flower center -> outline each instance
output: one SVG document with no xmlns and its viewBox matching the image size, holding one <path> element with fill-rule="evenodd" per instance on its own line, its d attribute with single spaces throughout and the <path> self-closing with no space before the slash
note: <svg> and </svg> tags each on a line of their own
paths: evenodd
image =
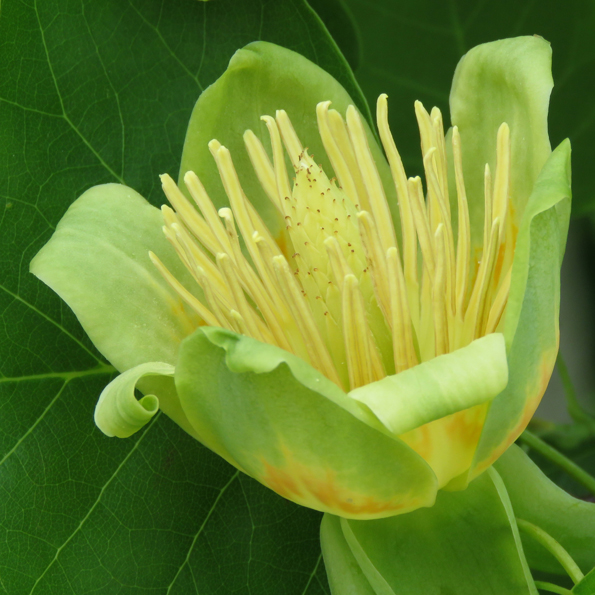
<svg viewBox="0 0 595 595">
<path fill-rule="evenodd" d="M 191 204 L 168 175 L 161 176 L 164 192 L 175 210 L 163 205 L 164 233 L 205 294 L 199 298 L 182 286 L 152 252 L 149 256 L 166 280 L 207 325 L 219 326 L 280 347 L 304 359 L 345 390 L 370 383 L 466 345 L 477 338 L 495 331 L 500 323 L 508 297 L 514 241 L 509 207 L 510 151 L 509 127 L 504 123 L 498 130 L 494 181 L 487 163 L 484 176 L 484 229 L 480 260 L 472 258 L 470 223 L 463 173 L 460 134 L 454 126 L 451 137 L 457 215 L 455 242 L 448 183 L 447 149 L 440 109 L 427 112 L 419 101 L 414 104 L 420 132 L 426 183 L 426 199 L 419 176 L 408 179 L 388 125 L 387 96 L 380 95 L 377 107 L 377 124 L 396 190 L 401 224 L 399 239 L 361 117 L 353 106 L 348 107 L 345 119 L 326 102 L 317 105 L 318 129 L 337 180 L 330 180 L 302 145 L 285 111 L 278 111 L 275 117 L 263 116 L 269 132 L 273 156 L 272 163 L 260 140 L 248 129 L 243 138 L 259 182 L 285 222 L 288 249 L 286 255 L 245 196 L 228 150 L 214 139 L 209 144 L 231 206 L 217 211 L 197 176 L 189 171 L 183 179 L 197 206 Z M 296 173 L 292 185 L 285 166 L 286 152 Z"/>
</svg>

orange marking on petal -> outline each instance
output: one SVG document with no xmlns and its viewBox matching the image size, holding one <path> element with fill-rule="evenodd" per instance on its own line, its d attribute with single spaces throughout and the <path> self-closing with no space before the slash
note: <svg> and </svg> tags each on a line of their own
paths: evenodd
<svg viewBox="0 0 595 595">
<path fill-rule="evenodd" d="M 538 378 L 537 387 L 533 395 L 528 398 L 519 421 L 509 433 L 500 445 L 493 451 L 489 457 L 477 465 L 472 474 L 472 477 L 476 477 L 492 465 L 516 440 L 528 425 L 541 401 L 549 382 L 555 363 L 558 350 L 558 343 L 555 349 L 544 354 L 540 366 Z M 533 392 L 530 386 L 526 389 L 529 395 Z"/>
<path fill-rule="evenodd" d="M 418 453 L 424 460 L 428 461 L 431 457 L 434 446 L 431 424 L 435 422 L 430 422 L 399 436 L 407 445 Z"/>
<path fill-rule="evenodd" d="M 446 428 L 451 434 L 454 440 L 470 448 L 475 448 L 479 440 L 486 416 L 488 408 L 488 404 L 482 404 L 454 414 L 446 418 Z"/>
<path fill-rule="evenodd" d="M 482 404 L 450 415 L 428 423 L 400 436 L 403 441 L 420 455 L 432 468 L 438 478 L 439 486 L 442 487 L 470 468 L 483 427 L 488 408 L 488 404 Z"/>
<path fill-rule="evenodd" d="M 411 496 L 407 498 L 400 495 L 390 500 L 382 500 L 368 494 L 356 492 L 342 485 L 333 470 L 327 469 L 323 471 L 311 468 L 296 461 L 291 462 L 282 468 L 273 465 L 263 460 L 265 472 L 263 477 L 257 479 L 283 497 L 299 504 L 348 518 L 360 518 L 365 519 L 380 518 L 413 510 L 423 505 L 422 501 L 419 497 Z"/>
<path fill-rule="evenodd" d="M 266 472 L 265 476 L 262 480 L 266 485 L 278 494 L 287 499 L 294 501 L 295 499 L 304 496 L 302 491 L 289 473 L 281 469 L 276 468 L 264 461 Z"/>
</svg>

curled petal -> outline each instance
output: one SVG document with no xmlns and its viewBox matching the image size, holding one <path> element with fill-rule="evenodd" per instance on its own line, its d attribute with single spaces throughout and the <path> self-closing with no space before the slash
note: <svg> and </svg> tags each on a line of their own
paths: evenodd
<svg viewBox="0 0 595 595">
<path fill-rule="evenodd" d="M 173 377 L 175 368 L 169 364 L 161 362 L 150 362 L 135 367 L 121 374 L 106 386 L 102 392 L 95 409 L 95 424 L 108 436 L 116 436 L 122 438 L 129 437 L 146 425 L 159 409 L 159 400 L 157 396 L 148 393 L 138 401 L 134 394 L 138 381 L 142 378 L 148 376 L 162 376 Z"/>
</svg>

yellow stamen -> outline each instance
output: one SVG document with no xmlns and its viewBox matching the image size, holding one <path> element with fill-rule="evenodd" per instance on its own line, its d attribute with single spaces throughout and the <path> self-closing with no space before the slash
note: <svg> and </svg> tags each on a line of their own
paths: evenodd
<svg viewBox="0 0 595 595">
<path fill-rule="evenodd" d="M 341 138 L 337 139 L 332 130 L 331 125 L 331 120 L 329 112 L 330 101 L 322 102 L 317 105 L 317 121 L 321 137 L 325 150 L 340 184 L 343 190 L 354 205 L 360 204 L 360 199 L 355 177 L 353 173 L 358 169 L 352 153 L 351 142 L 347 139 L 342 139 L 346 144 L 341 151 Z"/>
<path fill-rule="evenodd" d="M 376 297 L 379 305 L 387 321 L 391 321 L 390 293 L 389 288 L 388 272 L 384 257 L 385 252 L 382 248 L 378 232 L 374 221 L 371 215 L 367 211 L 362 211 L 357 215 L 360 225 L 360 231 L 371 271 Z"/>
<path fill-rule="evenodd" d="M 424 158 L 424 163 L 429 191 L 429 194 L 434 196 L 440 215 L 440 222 L 439 227 L 443 225 L 443 230 L 444 238 L 439 240 L 434 244 L 436 254 L 444 249 L 444 275 L 445 281 L 446 303 L 448 310 L 451 314 L 454 312 L 455 292 L 455 260 L 453 234 L 450 219 L 450 214 L 447 202 L 447 196 L 444 195 L 442 186 L 438 178 L 435 156 L 438 150 L 433 146 L 428 152 Z"/>
<path fill-rule="evenodd" d="M 285 145 L 287 152 L 294 167 L 297 165 L 303 152 L 303 147 L 297 135 L 285 110 L 277 110 L 276 115 L 276 121 L 278 128 L 281 133 L 284 145 Z"/>
<path fill-rule="evenodd" d="M 239 282 L 237 275 L 233 269 L 233 265 L 228 255 L 223 253 L 217 253 L 217 263 L 222 274 L 226 281 L 227 285 L 230 289 L 233 297 L 235 308 L 240 314 L 245 323 L 248 335 L 258 339 L 262 341 L 272 343 L 272 338 L 270 332 L 264 332 L 261 328 L 268 330 L 262 323 L 262 321 L 248 303 Z"/>
<path fill-rule="evenodd" d="M 485 301 L 490 279 L 495 261 L 500 230 L 500 221 L 497 217 L 492 224 L 487 252 L 484 253 L 480 266 L 477 278 L 466 314 L 464 325 L 464 345 L 481 336 L 479 332 L 484 310 L 486 306 Z"/>
<path fill-rule="evenodd" d="M 260 139 L 254 134 L 252 130 L 246 130 L 243 136 L 245 145 L 254 170 L 262 187 L 270 200 L 276 206 L 280 213 L 283 213 L 283 208 L 279 198 L 275 176 L 275 172 L 267 153 Z"/>
<path fill-rule="evenodd" d="M 267 288 L 266 283 L 271 281 L 270 271 L 268 276 L 261 280 L 242 253 L 234 223 L 233 212 L 228 208 L 221 208 L 218 215 L 225 221 L 225 227 L 231 240 L 232 250 L 232 257 L 237 267 L 237 273 L 241 281 L 243 289 L 255 303 L 267 323 L 274 338 L 270 342 L 291 351 L 290 345 L 283 330 L 289 316 L 281 304 L 281 299 L 277 287 L 271 283 Z M 254 233 L 259 239 L 258 232 L 254 232 L 253 237 L 254 242 Z"/>
<path fill-rule="evenodd" d="M 356 157 L 368 194 L 372 213 L 375 220 L 381 245 L 385 253 L 390 248 L 396 246 L 396 238 L 391 215 L 380 177 L 370 150 L 365 131 L 360 115 L 352 105 L 347 108 L 347 124 L 355 151 Z"/>
<path fill-rule="evenodd" d="M 283 147 L 278 127 L 274 119 L 270 116 L 262 116 L 261 118 L 266 124 L 269 133 L 273 151 L 273 159 L 278 198 L 278 201 L 281 206 L 281 210 L 287 214 L 285 200 L 292 195 L 286 168 Z"/>
<path fill-rule="evenodd" d="M 408 179 L 388 124 L 387 95 L 381 95 L 377 104 L 378 126 L 399 202 L 400 234 L 395 229 L 382 181 L 367 140 L 367 129 L 354 106 L 347 108 L 346 121 L 324 101 L 316 109 L 319 133 L 340 185 L 331 180 L 304 147 L 285 110 L 263 118 L 270 137 L 272 155 L 250 129 L 243 134 L 247 152 L 264 192 L 281 215 L 285 230 L 278 244 L 244 193 L 228 150 L 214 139 L 209 145 L 231 206 L 216 210 L 199 178 L 190 171 L 183 178 L 195 205 L 188 200 L 168 175 L 162 176 L 163 189 L 174 209 L 163 206 L 164 234 L 205 295 L 196 296 L 181 284 L 152 252 L 150 258 L 169 285 L 206 325 L 219 326 L 279 347 L 300 356 L 345 390 L 361 386 L 458 348 L 487 333 L 495 332 L 502 322 L 510 288 L 514 241 L 510 202 L 510 131 L 504 123 L 497 132 L 495 182 L 487 165 L 484 172 L 485 216 L 483 246 L 473 246 L 462 162 L 462 139 L 456 126 L 452 131 L 452 149 L 458 212 L 458 232 L 455 245 L 447 177 L 448 167 L 442 115 L 436 107 L 429 114 L 420 102 L 415 103 L 425 171 L 427 199 L 419 177 Z M 287 173 L 286 154 L 295 171 L 293 187 Z"/>
<path fill-rule="evenodd" d="M 500 234 L 497 242 L 498 246 L 502 243 L 505 226 L 508 207 L 509 182 L 510 178 L 510 132 L 507 124 L 503 123 L 499 128 L 497 138 L 497 156 L 496 171 L 494 183 L 493 214 L 494 221 L 497 217 L 500 221 Z"/>
<path fill-rule="evenodd" d="M 445 222 L 450 224 L 450 210 L 448 184 L 447 159 L 446 154 L 446 147 L 443 123 L 441 111 L 435 106 L 430 113 L 434 133 L 433 138 L 438 154 L 438 176 L 440 183 L 441 192 L 445 205 L 448 216 Z"/>
<path fill-rule="evenodd" d="M 170 285 L 199 316 L 204 320 L 207 325 L 214 326 L 219 326 L 219 322 L 215 316 L 190 292 L 177 280 L 154 253 L 150 250 L 149 256 L 153 264 L 164 278 Z"/>
<path fill-rule="evenodd" d="M 456 305 L 455 310 L 460 324 L 464 317 L 468 284 L 469 270 L 470 245 L 471 241 L 469 213 L 463 173 L 461 143 L 460 135 L 457 127 L 455 126 L 452 133 L 452 141 L 456 187 L 457 191 L 458 211 L 458 234 L 456 264 Z"/>
<path fill-rule="evenodd" d="M 247 326 L 245 321 L 241 314 L 235 310 L 231 310 L 230 313 L 232 321 L 232 326 L 236 328 L 234 329 L 238 334 L 242 334 L 250 337 L 250 331 Z"/>
<path fill-rule="evenodd" d="M 221 248 L 214 234 L 209 226 L 205 221 L 187 200 L 173 180 L 167 173 L 161 176 L 162 187 L 170 203 L 175 209 L 177 214 L 187 227 L 197 236 L 201 237 L 205 246 L 211 251 L 215 251 Z"/>
<path fill-rule="evenodd" d="M 284 293 L 285 298 L 295 318 L 304 340 L 312 365 L 317 368 L 329 378 L 339 385 L 342 385 L 334 365 L 306 302 L 303 297 L 286 260 L 283 256 L 275 256 L 272 261 L 280 285 Z"/>
<path fill-rule="evenodd" d="M 377 117 L 380 136 L 388 159 L 398 198 L 402 235 L 404 271 L 408 299 L 412 314 L 413 320 L 417 321 L 419 314 L 419 290 L 417 264 L 417 236 L 407 182 L 407 178 L 400 155 L 398 151 L 388 124 L 388 112 L 387 95 L 383 94 L 378 97 L 377 108 Z"/>
<path fill-rule="evenodd" d="M 434 139 L 434 130 L 430 116 L 420 101 L 415 101 L 415 111 L 420 132 L 420 138 L 422 150 L 422 155 L 424 158 L 424 166 L 426 166 L 425 158 L 429 151 L 436 146 Z M 441 221 L 440 209 L 437 203 L 438 198 L 433 190 L 429 185 L 429 175 L 426 169 L 426 181 L 428 188 L 428 201 L 427 208 L 431 233 L 434 234 Z"/>
<path fill-rule="evenodd" d="M 435 266 L 434 251 L 434 247 L 425 203 L 423 199 L 422 187 L 420 177 L 408 179 L 409 194 L 411 199 L 412 210 L 422 254 L 424 266 L 426 267 L 431 277 L 434 273 Z"/>
<path fill-rule="evenodd" d="M 216 293 L 213 287 L 211 278 L 207 275 L 203 269 L 199 267 L 195 267 L 194 273 L 204 293 L 206 301 L 210 309 L 219 322 L 218 326 L 232 330 L 236 330 L 236 326 L 230 318 L 230 302 L 223 304 L 220 299 L 221 295 Z"/>
<path fill-rule="evenodd" d="M 500 288 L 497 293 L 490 310 L 487 324 L 485 332 L 486 335 L 495 332 L 504 311 L 507 301 L 510 289 L 512 268 L 509 268 Z"/>
<path fill-rule="evenodd" d="M 386 375 L 384 371 L 381 358 L 366 319 L 364 304 L 357 279 L 354 274 L 349 274 L 344 277 L 343 288 L 343 323 L 347 361 L 349 374 L 350 386 L 354 388 L 373 382 L 382 378 Z"/>
<path fill-rule="evenodd" d="M 231 246 L 226 232 L 220 220 L 217 210 L 209 198 L 204 187 L 194 172 L 188 171 L 184 177 L 184 182 L 189 192 L 202 213 L 205 220 L 216 239 L 219 244 L 220 248 L 227 252 L 231 252 Z"/>
<path fill-rule="evenodd" d="M 436 271 L 433 280 L 432 297 L 435 337 L 435 356 L 441 355 L 449 351 L 449 346 L 446 307 L 446 277 L 447 273 L 446 256 L 446 238 L 443 224 L 441 223 L 435 233 L 435 244 L 437 251 Z"/>
<path fill-rule="evenodd" d="M 387 252 L 388 278 L 390 290 L 391 322 L 395 367 L 395 372 L 398 373 L 417 365 L 418 361 L 413 340 L 413 331 L 406 293 L 406 284 L 398 253 L 397 248 L 390 248 Z"/>
<path fill-rule="evenodd" d="M 228 289 L 216 266 L 213 263 L 204 253 L 200 247 L 183 226 L 177 223 L 173 223 L 170 227 L 171 235 L 165 234 L 172 243 L 175 242 L 183 252 L 186 260 L 189 264 L 188 267 L 191 273 L 196 272 L 194 267 L 201 267 L 216 289 L 217 293 L 221 295 L 223 300 L 229 304 L 228 298 L 229 294 Z M 200 282 L 196 273 L 195 278 Z"/>
<path fill-rule="evenodd" d="M 486 254 L 489 246 L 491 228 L 493 221 L 493 206 L 492 183 L 491 171 L 489 166 L 486 162 L 484 170 L 484 219 L 483 242 L 483 254 Z"/>
</svg>

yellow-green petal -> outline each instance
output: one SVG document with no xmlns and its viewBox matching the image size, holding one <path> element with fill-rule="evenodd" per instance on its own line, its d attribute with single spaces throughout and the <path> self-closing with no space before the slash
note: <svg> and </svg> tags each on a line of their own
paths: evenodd
<svg viewBox="0 0 595 595">
<path fill-rule="evenodd" d="M 492 469 L 471 484 L 467 490 L 453 493 L 440 492 L 434 507 L 390 518 L 363 522 L 358 520 L 338 519 L 344 540 L 336 557 L 345 552 L 353 557 L 374 593 L 385 595 L 455 594 L 462 595 L 496 594 L 501 595 L 537 595 L 521 545 L 509 499 L 501 479 Z M 336 595 L 348 595 L 349 590 L 338 591 Z M 339 540 L 340 536 L 335 532 L 329 536 Z M 336 561 L 329 558 L 327 563 L 332 564 Z M 325 539 L 329 533 L 323 533 Z"/>
<path fill-rule="evenodd" d="M 565 245 L 570 211 L 570 142 L 564 141 L 552 154 L 540 174 L 526 208 L 517 239 L 510 292 L 503 331 L 507 345 L 509 368 L 509 382 L 507 387 L 492 403 L 476 453 L 471 476 L 475 476 L 494 462 L 514 441 L 527 425 L 538 405 L 549 381 L 557 355 L 559 340 L 560 269 Z"/>
<path fill-rule="evenodd" d="M 476 340 L 465 347 L 422 363 L 408 370 L 353 390 L 348 394 L 354 399 L 365 404 L 392 433 L 399 435 L 436 420 L 491 400 L 505 388 L 508 380 L 508 373 L 504 340 L 502 334 L 494 333 Z"/>
<path fill-rule="evenodd" d="M 351 518 L 378 518 L 402 513 L 433 504 L 436 493 L 436 477 L 424 460 L 399 439 L 392 436 L 365 407 L 350 397 L 306 362 L 278 348 L 222 329 L 204 326 L 183 342 L 176 370 L 176 385 L 183 408 L 202 440 L 216 452 L 228 453 L 245 472 L 283 496 L 301 505 Z"/>
<path fill-rule="evenodd" d="M 321 522 L 320 535 L 321 547 L 330 588 L 333 595 L 378 595 L 378 590 L 373 590 L 352 553 L 344 537 L 340 517 L 325 513 Z"/>
<path fill-rule="evenodd" d="M 523 36 L 482 44 L 471 49 L 460 61 L 454 75 L 450 96 L 451 123 L 459 128 L 463 150 L 463 163 L 470 214 L 472 245 L 481 245 L 483 229 L 484 166 L 487 162 L 494 174 L 496 165 L 496 140 L 498 127 L 505 121 L 509 126 L 511 137 L 511 167 L 510 198 L 514 223 L 518 225 L 536 180 L 551 151 L 547 128 L 548 105 L 553 83 L 551 71 L 551 48 L 549 43 L 539 36 Z M 456 196 L 453 185 L 451 196 Z"/>
<path fill-rule="evenodd" d="M 31 262 L 30 270 L 60 296 L 70 307 L 98 350 L 121 372 L 147 362 L 159 361 L 175 365 L 180 342 L 195 329 L 199 322 L 169 287 L 149 259 L 148 250 L 156 251 L 170 271 L 189 288 L 200 291 L 161 232 L 162 214 L 131 188 L 116 184 L 106 184 L 89 189 L 71 205 L 59 223 L 52 237 Z M 140 381 L 141 390 L 158 395 L 161 409 L 188 432 L 195 435 L 179 404 L 172 378 L 152 377 Z"/>
<path fill-rule="evenodd" d="M 519 446 L 512 445 L 502 457 L 494 465 L 504 481 L 516 515 L 542 528 L 564 547 L 585 573 L 595 566 L 595 548 L 593 548 L 593 537 L 595 533 L 595 504 L 575 498 L 553 483 L 523 451 Z M 523 536 L 524 548 L 531 567 L 536 570 L 565 575 L 564 569 L 548 551 L 529 537 Z"/>
<path fill-rule="evenodd" d="M 180 187 L 184 189 L 183 176 L 189 169 L 197 174 L 217 207 L 227 206 L 228 200 L 208 146 L 209 141 L 214 138 L 229 149 L 245 193 L 276 238 L 284 227 L 283 221 L 262 189 L 254 172 L 244 144 L 243 133 L 250 128 L 263 143 L 269 155 L 272 155 L 269 134 L 261 116 L 268 115 L 275 117 L 276 110 L 285 110 L 304 146 L 330 177 L 333 171 L 321 141 L 316 118 L 316 105 L 322 101 L 332 101 L 331 109 L 337 109 L 344 118 L 348 106 L 354 103 L 348 93 L 336 79 L 312 62 L 298 53 L 268 42 L 253 42 L 234 54 L 225 73 L 200 96 L 194 108 L 187 131 L 180 170 Z M 369 142 L 387 193 L 391 198 L 392 218 L 398 217 L 398 208 L 389 169 L 383 154 L 366 122 L 364 123 Z"/>
</svg>

